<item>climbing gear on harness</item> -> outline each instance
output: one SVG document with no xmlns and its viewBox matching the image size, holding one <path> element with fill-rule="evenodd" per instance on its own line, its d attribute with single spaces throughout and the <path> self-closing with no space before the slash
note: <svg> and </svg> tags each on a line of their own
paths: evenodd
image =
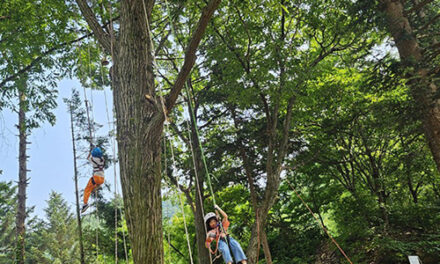
<svg viewBox="0 0 440 264">
<path fill-rule="evenodd" d="M 99 147 L 95 147 L 92 151 L 91 153 L 93 157 L 101 158 L 102 156 L 102 152 L 100 148 Z"/>
<path fill-rule="evenodd" d="M 102 163 L 98 164 L 96 161 L 95 162 L 92 158 L 91 161 L 94 165 L 93 170 L 93 172 L 104 171 L 104 161 L 102 157 L 100 157 L 100 162 Z"/>
</svg>

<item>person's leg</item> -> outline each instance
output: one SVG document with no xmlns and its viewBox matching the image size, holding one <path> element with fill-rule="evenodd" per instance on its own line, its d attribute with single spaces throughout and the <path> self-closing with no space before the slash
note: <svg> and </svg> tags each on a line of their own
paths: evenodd
<svg viewBox="0 0 440 264">
<path fill-rule="evenodd" d="M 97 187 L 103 184 L 104 182 L 104 177 L 100 176 L 94 175 L 95 182 L 97 186 L 95 187 Z"/>
<path fill-rule="evenodd" d="M 240 244 L 234 239 L 230 236 L 229 237 L 229 241 L 232 253 L 237 263 L 241 261 L 242 264 L 246 264 L 247 262 L 247 258 L 244 253 L 242 249 Z"/>
<path fill-rule="evenodd" d="M 87 185 L 84 191 L 83 201 L 84 205 L 88 204 L 88 202 L 90 195 L 93 190 L 95 185 L 93 177 L 92 176 L 89 180 Z"/>
<path fill-rule="evenodd" d="M 225 263 L 230 264 L 232 263 L 232 258 L 231 253 L 228 247 L 227 243 L 221 240 L 219 240 L 219 244 L 218 248 L 222 254 L 223 258 L 225 262 Z"/>
<path fill-rule="evenodd" d="M 88 201 L 92 191 L 99 186 L 104 183 L 104 177 L 103 177 L 95 175 L 92 177 L 91 177 L 84 191 L 84 201 L 83 199 L 84 204 L 88 204 Z"/>
</svg>

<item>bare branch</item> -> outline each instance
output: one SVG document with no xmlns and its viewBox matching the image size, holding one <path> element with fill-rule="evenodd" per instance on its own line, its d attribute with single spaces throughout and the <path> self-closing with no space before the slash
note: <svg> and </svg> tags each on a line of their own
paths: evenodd
<svg viewBox="0 0 440 264">
<path fill-rule="evenodd" d="M 214 30 L 223 42 L 227 47 L 235 56 L 242 66 L 245 71 L 249 74 L 250 73 L 250 69 L 248 68 L 246 63 L 245 62 L 240 56 L 240 55 L 233 46 L 231 46 L 229 42 L 226 39 L 213 24 L 214 28 Z"/>
<path fill-rule="evenodd" d="M 159 45 L 156 48 L 155 52 L 156 56 L 157 56 L 157 55 L 162 48 L 168 38 L 171 33 L 171 30 L 169 30 L 165 36 L 159 41 Z M 166 26 L 165 27 L 166 29 Z"/>
</svg>

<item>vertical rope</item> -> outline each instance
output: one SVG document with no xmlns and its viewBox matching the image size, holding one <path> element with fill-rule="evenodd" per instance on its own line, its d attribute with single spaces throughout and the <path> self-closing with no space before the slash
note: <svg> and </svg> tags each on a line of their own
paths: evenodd
<svg viewBox="0 0 440 264">
<path fill-rule="evenodd" d="M 166 138 L 164 135 L 163 139 L 163 143 L 164 159 L 164 164 L 163 171 L 167 172 L 166 171 L 168 166 L 167 159 L 166 142 Z M 169 262 L 167 263 L 171 263 L 171 249 L 170 232 L 167 230 L 165 230 L 166 234 L 167 234 L 168 242 L 168 260 Z M 171 217 L 169 220 L 169 223 L 172 223 Z M 169 214 L 168 207 L 167 208 L 167 215 Z"/>
<path fill-rule="evenodd" d="M 118 225 L 118 219 L 117 190 L 117 177 L 116 164 L 117 160 L 116 159 L 115 140 L 113 135 L 111 135 L 112 143 L 113 166 L 114 180 L 114 207 L 115 205 L 114 214 L 115 225 L 114 236 L 115 242 L 114 246 L 115 248 L 114 252 L 115 256 L 115 264 L 119 263 L 118 262 L 118 253 L 117 255 L 118 249 L 118 229 L 117 231 Z M 104 96 L 106 108 L 106 112 L 108 123 L 109 131 L 113 131 L 114 127 L 111 122 L 109 113 L 107 95 L 105 89 L 104 90 Z"/>
<path fill-rule="evenodd" d="M 111 39 L 110 43 L 111 51 L 111 55 L 112 63 L 116 62 L 115 61 L 114 50 L 114 42 L 115 40 L 114 33 L 113 18 L 111 2 L 109 3 L 110 25 L 110 33 Z M 115 193 L 117 197 L 119 197 L 119 193 L 118 189 L 116 173 L 116 141 L 114 136 L 113 139 L 113 151 L 115 164 L 114 162 L 115 185 Z M 126 237 L 125 230 L 126 229 L 122 228 L 123 236 L 124 251 L 126 263 L 129 263 L 129 259 L 127 247 L 126 242 Z M 110 70 L 111 80 L 110 79 L 112 85 L 113 83 L 114 71 L 114 64 L 113 64 Z M 116 121 L 113 117 L 113 129 L 114 133 L 118 133 L 116 131 Z M 123 217 L 122 210 L 119 207 L 119 211 L 122 221 Z M 117 216 L 117 211 L 116 209 L 115 216 Z M 124 223 L 125 222 L 123 222 L 122 227 Z"/>
<path fill-rule="evenodd" d="M 171 248 L 170 244 L 171 244 L 170 236 L 170 232 L 167 232 L 168 236 L 168 243 L 169 253 L 168 251 L 169 255 L 168 253 L 169 262 L 167 263 L 172 263 L 171 260 L 172 260 L 171 257 Z"/>
<path fill-rule="evenodd" d="M 94 138 L 94 125 L 93 110 L 93 105 L 91 106 L 90 107 L 89 102 L 87 99 L 87 94 L 85 86 L 84 89 L 84 94 L 86 107 L 88 124 L 90 140 L 90 145 L 93 146 Z M 99 233 L 98 235 L 100 221 L 99 223 L 98 194 L 98 188 L 95 188 L 94 192 L 95 194 L 95 198 L 96 216 L 98 224 L 98 228 L 97 228 L 95 233 L 96 241 L 96 261 L 98 261 L 99 253 Z M 88 65 L 89 77 L 91 76 L 90 61 L 91 56 L 90 55 L 90 42 L 88 45 Z M 93 102 L 93 95 L 91 91 L 91 99 Z M 91 120 L 91 116 L 92 114 L 92 122 Z M 94 176 L 92 172 L 92 177 Z"/>
<path fill-rule="evenodd" d="M 186 218 L 183 201 L 181 194 L 180 194 L 176 192 L 176 193 L 179 197 L 184 223 L 185 232 L 186 236 L 187 244 L 189 252 L 190 260 L 191 264 L 195 263 L 193 261 L 191 248 L 189 234 L 187 227 Z M 176 172 L 177 170 L 175 159 L 174 152 L 172 144 L 170 137 L 169 136 L 169 141 L 171 154 L 173 171 Z M 167 124 L 167 132 L 169 132 L 169 128 Z M 165 146 L 164 146 L 165 148 L 167 147 Z"/>
<path fill-rule="evenodd" d="M 312 215 L 316 221 L 336 246 L 349 263 L 352 264 L 352 262 L 349 257 L 348 257 L 344 251 L 337 242 L 330 234 L 323 224 L 321 223 L 312 210 L 302 198 L 291 183 L 286 177 L 286 181 L 291 188 L 295 193 L 297 197 L 301 200 L 303 204 L 308 210 Z"/>
<path fill-rule="evenodd" d="M 90 119 L 89 104 L 87 97 L 86 89 L 83 85 L 85 102 L 86 107 L 86 111 L 88 123 L 89 136 L 89 140 L 90 146 L 93 146 L 93 139 L 92 130 L 91 126 L 92 126 Z"/>
<path fill-rule="evenodd" d="M 186 120 L 189 137 L 189 141 L 194 169 L 196 180 L 196 187 L 198 190 L 199 199 L 200 203 L 200 207 L 202 212 L 202 218 L 205 215 L 203 202 L 202 195 L 203 191 L 202 193 L 203 186 L 200 186 L 200 183 L 198 175 L 198 170 L 196 165 L 195 154 L 194 149 L 192 143 L 192 135 L 190 127 L 188 120 L 187 121 Z M 173 24 L 170 18 L 171 14 L 168 2 L 169 1 L 165 0 L 166 8 L 170 26 L 171 32 L 174 36 L 177 36 L 174 29 Z M 209 178 L 209 173 L 206 165 L 206 161 L 203 159 L 204 166 L 208 176 Z M 202 225 L 204 226 L 205 234 L 207 233 L 207 228 L 205 223 Z M 211 254 L 209 254 L 210 264 L 213 262 Z M 215 197 L 213 196 L 212 195 L 214 203 L 215 205 Z M 210 185 L 211 194 L 213 194 L 212 189 Z M 198 141 L 200 145 L 200 140 L 198 137 Z M 200 147 L 201 151 L 203 151 L 202 147 L 201 149 Z M 177 64 L 177 60 L 175 59 L 175 60 Z M 190 100 L 188 96 L 188 101 Z M 186 88 L 186 84 L 185 82 L 185 86 Z M 192 107 L 191 105 L 190 108 Z M 209 181 L 210 183 L 210 178 Z"/>
<path fill-rule="evenodd" d="M 96 213 L 97 223 L 98 221 L 96 232 L 95 231 L 96 239 L 96 261 L 98 264 L 99 250 L 99 234 L 98 236 L 99 227 L 100 223 L 99 222 L 98 202 L 97 189 L 95 189 L 95 201 Z"/>
<path fill-rule="evenodd" d="M 213 190 L 212 185 L 210 174 L 208 170 L 208 166 L 207 165 L 203 147 L 200 140 L 200 136 L 198 127 L 196 122 L 195 115 L 192 103 L 192 96 L 190 92 L 187 84 L 185 84 L 185 89 L 187 94 L 189 109 L 190 107 L 190 113 L 192 117 L 193 123 L 198 141 L 202 159 L 207 177 L 209 189 L 210 190 L 213 202 L 213 205 L 216 205 L 215 195 Z"/>
<path fill-rule="evenodd" d="M 114 179 L 114 198 L 115 208 L 114 212 L 115 228 L 114 234 L 115 244 L 114 243 L 115 264 L 119 263 L 118 262 L 118 215 L 117 192 L 117 182 L 116 161 L 117 163 L 116 156 L 115 144 L 116 144 L 113 134 L 112 137 L 112 143 L 113 157 Z M 112 10 L 111 3 L 109 3 L 110 7 L 109 6 L 110 20 L 110 34 L 111 38 L 110 42 L 111 50 L 112 62 L 113 60 L 113 40 L 114 42 L 113 35 L 113 27 Z M 108 122 L 109 130 L 115 133 L 114 126 L 110 121 L 107 98 L 106 92 L 104 87 L 104 93 L 106 109 L 107 118 Z M 103 67 L 101 65 L 101 73 L 102 83 L 104 84 L 103 70 L 102 72 Z M 113 66 L 112 69 L 113 72 Z"/>
<path fill-rule="evenodd" d="M 192 143 L 192 135 L 189 122 L 186 120 L 187 127 L 189 138 L 189 143 L 191 151 L 193 164 L 194 168 L 195 175 L 196 179 L 196 186 L 198 190 L 199 199 L 200 203 L 201 213 L 202 211 L 202 217 L 206 216 L 205 215 L 203 202 L 202 195 L 202 189 L 200 186 L 200 184 L 198 176 L 198 170 L 196 165 L 194 149 Z M 206 223 L 204 223 L 203 226 L 204 226 L 205 234 L 207 234 L 207 230 Z M 212 261 L 212 256 L 213 255 L 209 254 L 210 260 L 210 264 L 212 264 L 213 260 Z"/>
</svg>

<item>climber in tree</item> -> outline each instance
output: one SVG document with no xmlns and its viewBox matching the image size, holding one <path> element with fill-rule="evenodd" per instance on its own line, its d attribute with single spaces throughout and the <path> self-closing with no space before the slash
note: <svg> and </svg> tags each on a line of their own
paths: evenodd
<svg viewBox="0 0 440 264">
<path fill-rule="evenodd" d="M 227 214 L 217 205 L 215 205 L 216 213 L 211 212 L 207 214 L 204 218 L 205 223 L 207 227 L 207 232 L 206 246 L 210 251 L 214 255 L 217 251 L 218 248 L 222 254 L 225 263 L 230 264 L 233 262 L 232 255 L 237 263 L 247 264 L 247 259 L 239 243 L 228 234 L 227 230 L 230 224 Z M 216 250 L 212 251 L 210 243 L 216 239 Z M 219 216 L 218 212 L 220 212 L 223 218 L 221 222 L 219 220 Z"/>
<path fill-rule="evenodd" d="M 93 175 L 88 182 L 88 183 L 84 191 L 84 203 L 81 212 L 84 213 L 89 207 L 88 201 L 90 196 L 91 192 L 102 184 L 104 183 L 104 163 L 103 154 L 100 148 L 95 146 L 89 154 L 87 159 L 92 163 L 93 169 Z"/>
</svg>

